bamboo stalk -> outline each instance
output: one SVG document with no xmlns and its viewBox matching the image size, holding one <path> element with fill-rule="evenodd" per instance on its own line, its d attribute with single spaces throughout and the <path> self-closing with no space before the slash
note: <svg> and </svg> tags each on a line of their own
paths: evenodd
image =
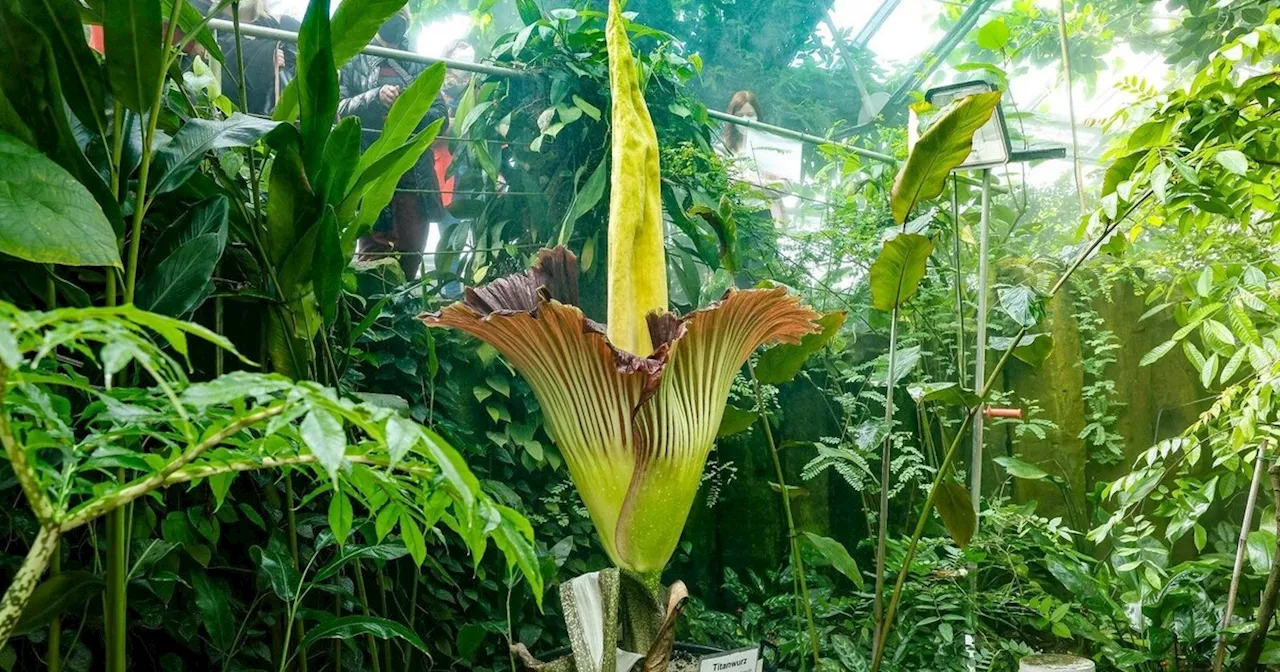
<svg viewBox="0 0 1280 672">
<path fill-rule="evenodd" d="M 1269 441 L 1264 438 L 1259 447 L 1255 468 L 1247 499 L 1239 536 L 1227 601 L 1220 627 L 1214 666 L 1214 672 L 1221 672 L 1225 658 L 1227 642 L 1227 635 L 1225 631 L 1229 626 L 1234 609 L 1247 547 L 1247 538 L 1252 525 L 1257 493 L 1259 489 Z"/>
<path fill-rule="evenodd" d="M 1244 672 L 1252 672 L 1258 668 L 1259 661 L 1267 640 L 1267 636 L 1276 608 L 1277 593 L 1280 592 L 1280 535 L 1278 535 L 1268 579 L 1258 607 L 1257 626 L 1250 639 L 1240 669 Z M 1273 464 L 1269 469 L 1278 527 L 1280 525 L 1280 464 Z"/>
</svg>

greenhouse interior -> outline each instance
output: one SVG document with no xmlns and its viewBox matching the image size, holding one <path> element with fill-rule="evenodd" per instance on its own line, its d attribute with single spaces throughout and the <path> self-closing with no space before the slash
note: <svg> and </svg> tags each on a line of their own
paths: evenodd
<svg viewBox="0 0 1280 672">
<path fill-rule="evenodd" d="M 1280 4 L 1256 0 L 0 0 L 0 341 L 0 529 L 0 671 L 543 672 L 1199 672 L 1280 670 L 1280 252 Z"/>
</svg>

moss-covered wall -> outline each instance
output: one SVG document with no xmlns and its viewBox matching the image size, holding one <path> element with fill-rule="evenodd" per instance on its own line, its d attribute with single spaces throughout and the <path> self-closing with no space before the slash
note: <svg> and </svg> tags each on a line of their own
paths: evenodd
<svg viewBox="0 0 1280 672">
<path fill-rule="evenodd" d="M 989 427 L 984 460 L 984 491 L 989 494 L 1001 488 L 1020 501 L 1036 500 L 1043 514 L 1071 519 L 1063 493 L 1051 483 L 1010 480 L 993 459 L 1010 453 L 1066 479 L 1076 527 L 1087 527 L 1087 496 L 1099 484 L 1124 474 L 1136 456 L 1158 439 L 1175 435 L 1191 423 L 1207 402 L 1191 368 L 1176 351 L 1150 367 L 1139 367 L 1141 358 L 1178 328 L 1166 313 L 1139 322 L 1147 307 L 1130 286 L 1118 285 L 1091 302 L 1120 345 L 1105 375 L 1116 383 L 1116 418 L 1112 429 L 1124 437 L 1124 458 L 1113 466 L 1089 460 L 1089 448 L 1079 436 L 1085 424 L 1083 357 L 1089 355 L 1076 318 L 1078 295 L 1066 291 L 1048 305 L 1044 329 L 1053 335 L 1056 349 L 1042 366 L 1034 368 L 1015 360 L 1006 368 L 1002 383 L 1019 405 L 1037 404 L 1041 416 L 1058 424 L 1041 440 L 1029 434 L 1015 438 L 1006 427 Z M 722 584 L 724 567 L 766 572 L 780 566 L 789 550 L 779 493 L 769 485 L 777 480 L 763 434 L 757 429 L 720 442 L 717 459 L 734 463 L 736 478 L 724 488 L 715 508 L 696 505 L 684 538 L 697 541 L 687 562 L 677 563 L 673 570 L 692 584 L 711 592 Z M 813 455 L 812 447 L 784 448 L 782 457 L 788 483 L 802 488 L 792 496 L 798 528 L 840 539 L 864 563 L 870 560 L 867 549 L 857 550 L 857 543 L 869 536 L 862 498 L 840 478 L 829 473 L 808 482 L 800 480 L 800 470 Z M 799 381 L 780 388 L 783 419 L 775 437 L 780 443 L 807 442 L 839 432 L 827 402 L 813 382 Z"/>
</svg>

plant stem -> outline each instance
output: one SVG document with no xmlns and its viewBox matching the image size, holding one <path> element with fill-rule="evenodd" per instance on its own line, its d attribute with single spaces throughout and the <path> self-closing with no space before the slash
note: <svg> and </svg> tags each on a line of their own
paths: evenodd
<svg viewBox="0 0 1280 672">
<path fill-rule="evenodd" d="M 60 615 L 55 615 L 50 622 L 49 628 L 47 650 L 47 672 L 61 672 L 61 636 L 62 632 Z M 55 540 L 53 553 L 51 557 L 50 570 L 51 575 L 55 575 L 61 571 L 60 540 Z"/>
<path fill-rule="evenodd" d="M 106 592 L 104 596 L 104 610 L 107 668 L 111 672 L 125 672 L 127 664 L 127 554 L 128 536 L 126 526 L 126 514 L 122 506 L 114 506 L 107 517 L 105 538 L 107 546 L 106 577 Z M 123 479 L 123 470 L 119 470 L 118 478 Z"/>
<path fill-rule="evenodd" d="M 790 546 L 793 557 L 794 571 L 798 579 L 800 588 L 800 597 L 807 623 L 808 637 L 816 671 L 820 666 L 820 658 L 814 620 L 809 596 L 804 564 L 798 541 L 790 500 L 790 494 L 787 487 L 777 448 L 766 412 L 761 386 L 755 375 L 753 366 L 748 361 L 748 370 L 753 383 L 759 419 L 763 427 L 781 493 Z"/>
<path fill-rule="evenodd" d="M 1250 639 L 1240 669 L 1244 672 L 1252 672 L 1258 668 L 1259 660 L 1267 640 L 1267 636 L 1276 608 L 1277 593 L 1280 592 L 1280 537 L 1278 537 L 1268 578 L 1257 612 L 1257 626 Z M 1273 464 L 1269 469 L 1277 520 L 1280 523 L 1280 464 Z"/>
<path fill-rule="evenodd" d="M 162 58 L 156 97 L 152 104 L 143 139 L 138 183 L 136 188 L 134 210 L 129 245 L 124 299 L 126 303 L 133 303 L 136 285 L 143 220 L 148 208 L 147 191 L 153 154 L 152 150 L 161 109 L 165 94 L 165 85 L 173 51 L 172 47 L 180 13 L 186 0 L 174 0 L 165 34 L 164 50 L 166 55 Z"/>
<path fill-rule="evenodd" d="M 300 558 L 296 522 L 294 508 L 294 493 L 292 483 L 292 473 L 287 471 L 284 475 L 285 485 L 285 512 L 290 553 L 295 569 L 301 571 Z M 305 652 L 299 652 L 298 661 L 298 669 L 302 672 L 307 672 L 307 658 Z M 296 623 L 299 641 L 305 637 L 305 626 L 299 618 Z M 290 612 L 290 628 L 293 627 L 294 610 Z M 286 644 L 289 639 L 286 635 Z"/>
<path fill-rule="evenodd" d="M 420 571 L 418 566 L 414 562 L 413 566 L 414 576 L 414 581 L 410 593 L 410 605 L 408 627 L 413 632 L 416 618 L 416 607 L 420 577 Z M 412 660 L 416 653 L 415 647 L 411 646 L 407 648 L 407 654 L 405 660 L 405 672 L 410 672 L 412 669 Z"/>
<path fill-rule="evenodd" d="M 52 557 L 57 552 L 60 533 L 56 526 L 44 525 L 40 529 L 27 555 L 0 602 L 0 649 L 4 648 L 18 623 L 25 607 Z"/>
<path fill-rule="evenodd" d="M 359 559 L 356 559 L 354 563 L 354 573 L 356 581 L 358 599 L 359 599 L 365 616 L 369 618 L 373 616 L 368 599 L 363 575 L 362 566 Z M 380 672 L 381 668 L 381 664 L 379 658 L 379 650 L 377 642 L 372 634 L 367 634 L 367 640 L 369 647 L 370 659 L 373 672 Z"/>
<path fill-rule="evenodd" d="M 239 86 L 239 94 L 242 108 L 248 113 L 247 86 L 245 76 L 239 9 L 239 0 L 231 3 Z M 248 225 L 256 230 L 262 219 L 261 199 L 256 167 L 254 159 L 254 146 L 249 144 L 246 148 L 246 158 L 250 179 L 250 193 L 253 206 L 254 218 Z"/>
<path fill-rule="evenodd" d="M 893 401 L 899 309 L 895 304 L 891 316 L 889 349 L 887 361 L 885 391 L 885 416 L 886 434 L 882 448 L 879 501 L 878 506 L 875 595 L 874 608 L 875 618 L 874 639 L 878 646 L 881 640 L 880 634 L 885 627 L 883 616 L 883 599 L 887 552 L 888 514 L 891 471 L 890 467 L 892 446 L 894 405 Z"/>
<path fill-rule="evenodd" d="M 1264 438 L 1259 446 L 1254 473 L 1246 502 L 1228 594 L 1220 629 L 1215 657 L 1214 672 L 1221 672 L 1225 657 L 1227 641 L 1226 630 L 1229 626 L 1234 608 L 1246 551 L 1248 534 L 1251 528 L 1257 493 L 1259 489 L 1264 466 L 1267 459 L 1266 455 L 1269 442 Z"/>
</svg>

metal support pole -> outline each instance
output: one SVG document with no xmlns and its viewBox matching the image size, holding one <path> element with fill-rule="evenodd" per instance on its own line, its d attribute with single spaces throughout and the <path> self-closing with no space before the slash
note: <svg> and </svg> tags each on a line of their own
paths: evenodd
<svg viewBox="0 0 1280 672">
<path fill-rule="evenodd" d="M 989 283 L 989 230 L 991 207 L 991 169 L 983 169 L 982 174 L 982 189 L 979 246 L 978 294 L 976 324 L 976 349 L 974 367 L 974 388 L 982 386 L 986 376 L 985 365 L 985 352 L 987 345 L 987 322 Z M 982 470 L 984 431 L 984 415 L 980 412 L 973 418 L 973 442 L 970 479 L 971 498 L 975 513 L 979 512 L 982 480 Z"/>
<path fill-rule="evenodd" d="M 431 57 L 408 51 L 369 45 L 362 49 L 361 53 L 374 55 L 409 62 L 415 62 L 430 65 L 443 62 L 448 69 L 513 78 L 537 78 L 540 74 L 531 70 L 520 70 L 491 65 Z M 297 43 L 298 34 L 290 31 L 242 23 L 239 29 L 242 35 Z M 232 22 L 221 19 L 211 19 L 208 24 L 212 30 L 234 30 Z"/>
</svg>

